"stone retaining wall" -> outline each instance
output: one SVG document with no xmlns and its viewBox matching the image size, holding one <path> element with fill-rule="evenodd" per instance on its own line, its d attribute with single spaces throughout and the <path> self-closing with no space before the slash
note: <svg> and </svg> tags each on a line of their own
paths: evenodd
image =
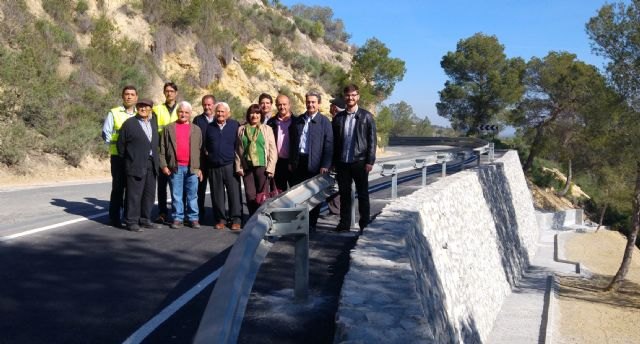
<svg viewBox="0 0 640 344">
<path fill-rule="evenodd" d="M 535 252 L 538 230 L 531 197 L 516 152 L 510 151 L 493 164 L 462 172 L 442 179 L 388 205 L 359 239 L 351 255 L 351 264 L 343 286 L 337 318 L 336 342 L 350 341 L 363 342 L 430 342 L 437 343 L 460 342 L 474 343 L 486 340 L 504 300 L 520 277 Z"/>
</svg>

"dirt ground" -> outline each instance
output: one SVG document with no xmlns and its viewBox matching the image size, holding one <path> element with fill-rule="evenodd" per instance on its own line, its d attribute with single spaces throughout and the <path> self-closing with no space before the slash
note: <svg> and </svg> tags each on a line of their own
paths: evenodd
<svg viewBox="0 0 640 344">
<path fill-rule="evenodd" d="M 44 154 L 35 158 L 30 157 L 18 168 L 9 169 L 4 166 L 0 167 L 0 191 L 8 191 L 10 190 L 64 184 L 77 184 L 106 181 L 111 181 L 110 168 L 110 163 L 108 159 L 99 159 L 92 157 L 88 157 L 83 160 L 79 167 L 73 167 L 66 164 L 61 158 L 51 154 Z"/>
<path fill-rule="evenodd" d="M 565 244 L 566 259 L 579 262 L 593 274 L 588 279 L 563 277 L 559 279 L 559 299 L 553 339 L 553 343 L 596 343 L 600 344 L 625 343 L 640 343 L 640 250 L 636 249 L 627 278 L 619 291 L 610 293 L 602 291 L 610 281 L 620 265 L 626 241 L 624 237 L 616 232 L 601 229 L 598 233 L 575 233 Z"/>
</svg>

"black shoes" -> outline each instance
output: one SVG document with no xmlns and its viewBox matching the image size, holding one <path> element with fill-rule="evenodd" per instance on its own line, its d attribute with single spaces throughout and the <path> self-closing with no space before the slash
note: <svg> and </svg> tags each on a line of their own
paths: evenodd
<svg viewBox="0 0 640 344">
<path fill-rule="evenodd" d="M 153 221 L 159 224 L 165 224 L 167 219 L 167 215 L 164 213 L 160 213 L 157 218 Z"/>
<path fill-rule="evenodd" d="M 336 232 L 349 232 L 351 227 L 343 225 L 339 224 L 334 230 Z"/>
<path fill-rule="evenodd" d="M 141 227 L 148 229 L 157 229 L 162 228 L 158 225 L 153 223 L 145 223 L 141 224 Z"/>
<path fill-rule="evenodd" d="M 119 220 L 111 220 L 109 224 L 113 227 L 123 229 L 121 228 L 125 228 L 124 227 L 123 223 Z"/>
<path fill-rule="evenodd" d="M 132 224 L 127 226 L 127 230 L 133 232 L 143 232 L 143 230 L 140 226 L 136 224 Z"/>
</svg>

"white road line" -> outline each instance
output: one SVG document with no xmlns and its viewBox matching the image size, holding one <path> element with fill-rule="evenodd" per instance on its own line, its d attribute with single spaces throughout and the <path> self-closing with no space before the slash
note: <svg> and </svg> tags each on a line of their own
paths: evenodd
<svg viewBox="0 0 640 344">
<path fill-rule="evenodd" d="M 136 344 L 140 343 L 150 334 L 154 331 L 164 322 L 184 306 L 188 302 L 217 279 L 222 268 L 220 268 L 213 272 L 202 280 L 188 291 L 166 307 L 159 313 L 151 319 L 125 340 L 122 344 Z"/>
<path fill-rule="evenodd" d="M 108 215 L 108 211 L 84 217 L 76 218 L 76 219 L 63 222 L 38 228 L 33 229 L 10 235 L 0 237 L 0 242 L 6 241 L 25 236 L 53 229 L 59 228 L 64 226 L 73 224 L 81 222 Z M 167 202 L 171 202 L 171 197 L 167 197 Z M 211 191 L 207 191 L 204 195 L 209 195 Z M 157 201 L 153 204 L 157 206 Z"/>
<path fill-rule="evenodd" d="M 0 237 L 0 241 L 6 241 L 17 238 L 37 233 L 77 223 L 108 215 L 108 211 L 96 214 L 85 217 L 77 218 L 76 219 L 63 222 L 47 226 L 29 230 L 14 234 L 6 236 Z"/>
</svg>

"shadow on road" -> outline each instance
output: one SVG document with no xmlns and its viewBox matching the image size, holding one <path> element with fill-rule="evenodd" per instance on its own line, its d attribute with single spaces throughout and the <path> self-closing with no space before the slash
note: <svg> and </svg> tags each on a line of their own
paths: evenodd
<svg viewBox="0 0 640 344">
<path fill-rule="evenodd" d="M 96 233 L 69 233 L 40 242 L 18 241 L 0 245 L 0 259 L 3 265 L 0 274 L 0 337 L 0 343 L 114 343 L 121 342 L 168 303 L 206 270 L 221 264 L 223 259 L 215 258 L 222 251 L 215 244 L 210 231 L 178 231 L 162 230 L 133 233 L 101 226 Z"/>
<path fill-rule="evenodd" d="M 109 201 L 99 199 L 91 197 L 85 197 L 85 202 L 72 201 L 56 198 L 51 198 L 50 204 L 62 208 L 66 212 L 73 215 L 84 216 L 89 216 L 105 212 L 108 212 Z M 108 223 L 108 217 L 100 217 L 93 220 L 93 221 L 104 224 Z"/>
</svg>

